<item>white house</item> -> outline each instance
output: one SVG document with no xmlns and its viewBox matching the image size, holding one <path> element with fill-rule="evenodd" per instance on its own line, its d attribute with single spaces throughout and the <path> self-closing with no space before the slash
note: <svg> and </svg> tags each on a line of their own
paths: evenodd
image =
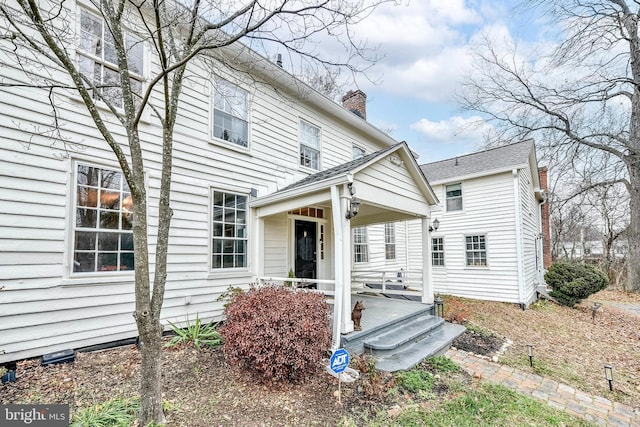
<svg viewBox="0 0 640 427">
<path fill-rule="evenodd" d="M 350 318 L 351 228 L 360 225 L 418 219 L 424 226 L 417 239 L 427 242 L 430 208 L 438 200 L 406 144 L 397 142 L 364 120 L 364 93 L 352 92 L 345 99 L 348 108 L 338 105 L 294 78 L 277 65 L 245 49 L 240 49 L 244 59 L 251 59 L 251 78 L 214 61 L 214 76 L 197 61 L 190 65 L 175 134 L 171 203 L 173 209 L 163 319 L 181 321 L 198 313 L 203 319 L 220 319 L 224 305 L 215 299 L 231 286 L 245 286 L 253 282 L 286 276 L 291 269 L 335 297 L 334 336 L 353 330 Z M 9 39 L 0 40 L 0 79 L 17 85 L 0 87 L 0 329 L 0 363 L 69 348 L 79 348 L 138 336 L 134 321 L 132 216 L 130 192 L 113 154 L 99 134 L 74 90 L 59 89 L 52 94 L 34 87 L 17 64 Z M 151 213 L 158 206 L 161 128 L 151 110 L 140 125 Z M 83 3 L 72 1 L 61 5 L 80 24 L 67 30 L 104 26 L 101 17 Z M 78 59 L 107 70 L 110 61 L 94 49 L 105 42 L 75 46 Z M 144 86 L 150 69 L 159 67 L 147 46 L 141 43 L 135 77 Z M 150 217 L 150 253 L 153 261 L 157 217 Z M 428 281 L 418 292 L 423 302 L 433 302 L 433 292 Z M 64 73 L 50 72 L 65 87 L 70 83 Z M 361 202 L 358 216 L 350 215 L 355 196 Z M 120 125 L 107 113 L 108 127 Z M 54 97 L 55 119 L 50 96 Z"/>
<path fill-rule="evenodd" d="M 431 211 L 433 228 L 428 246 L 428 277 L 436 293 L 479 299 L 501 301 L 528 305 L 537 297 L 536 287 L 543 284 L 544 267 L 549 265 L 548 222 L 543 220 L 546 197 L 546 169 L 542 168 L 542 186 L 533 140 L 508 145 L 420 166 L 441 203 Z M 409 276 L 423 270 L 421 223 L 414 221 L 368 227 L 360 232 L 365 234 L 365 243 L 360 252 L 364 255 L 355 254 L 354 271 L 396 270 L 401 276 Z"/>
</svg>

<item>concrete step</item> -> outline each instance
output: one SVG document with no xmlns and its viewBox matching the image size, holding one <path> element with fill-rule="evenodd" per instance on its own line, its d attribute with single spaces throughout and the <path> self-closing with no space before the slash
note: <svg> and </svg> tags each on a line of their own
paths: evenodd
<svg viewBox="0 0 640 427">
<path fill-rule="evenodd" d="M 423 359 L 443 354 L 450 346 L 452 341 L 460 335 L 467 329 L 464 326 L 445 322 L 435 329 L 421 340 L 404 346 L 384 356 L 377 356 L 376 369 L 392 372 L 403 370 L 408 370 L 420 363 Z"/>
<path fill-rule="evenodd" d="M 353 332 L 347 335 L 343 335 L 341 338 L 341 346 L 347 349 L 349 352 L 358 354 L 365 352 L 364 343 L 369 340 L 377 336 L 397 327 L 398 325 L 402 326 L 412 321 L 412 319 L 430 315 L 432 314 L 433 309 L 429 306 L 422 310 L 417 311 L 408 315 L 399 317 L 389 322 L 367 329 L 363 331 Z"/>
<path fill-rule="evenodd" d="M 365 352 L 370 353 L 375 356 L 383 356 L 404 346 L 416 342 L 420 341 L 442 325 L 445 321 L 441 318 L 425 314 L 424 315 L 412 318 L 402 323 L 394 325 L 384 331 L 372 336 L 364 341 Z"/>
</svg>

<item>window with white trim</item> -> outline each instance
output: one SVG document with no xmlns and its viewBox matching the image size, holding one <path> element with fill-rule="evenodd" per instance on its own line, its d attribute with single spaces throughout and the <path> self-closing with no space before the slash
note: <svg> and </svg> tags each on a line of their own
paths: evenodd
<svg viewBox="0 0 640 427">
<path fill-rule="evenodd" d="M 75 195 L 74 199 L 75 219 L 73 226 L 73 273 L 81 273 L 134 270 L 134 254 L 132 224 L 133 226 L 132 200 L 129 187 L 120 170 L 79 163 L 75 170 Z"/>
<path fill-rule="evenodd" d="M 364 148 L 360 147 L 356 145 L 353 145 L 352 148 L 352 159 L 354 160 L 365 156 L 366 153 Z"/>
<path fill-rule="evenodd" d="M 229 192 L 213 190 L 212 217 L 212 269 L 235 269 L 247 267 L 247 249 L 248 239 L 247 226 L 248 208 L 247 204 L 248 196 Z"/>
<path fill-rule="evenodd" d="M 432 238 L 432 266 L 444 266 L 444 242 L 443 237 L 439 237 L 435 238 Z"/>
<path fill-rule="evenodd" d="M 307 167 L 314 170 L 319 170 L 320 160 L 320 128 L 309 123 L 301 119 L 299 125 L 300 151 L 300 165 Z"/>
<path fill-rule="evenodd" d="M 353 239 L 354 245 L 353 249 L 354 255 L 354 263 L 363 263 L 368 262 L 368 241 L 367 228 L 364 226 L 353 228 Z"/>
<path fill-rule="evenodd" d="M 446 185 L 446 209 L 449 213 L 449 211 L 457 211 L 462 210 L 462 191 L 461 184 L 459 183 L 457 184 Z"/>
<path fill-rule="evenodd" d="M 391 223 L 385 223 L 385 260 L 396 260 L 396 243 L 395 228 L 395 224 Z"/>
<path fill-rule="evenodd" d="M 91 12 L 84 8 L 80 8 L 80 30 L 78 52 L 79 72 L 92 81 L 97 90 L 92 94 L 96 98 L 105 100 L 116 106 L 122 107 L 123 100 L 117 54 L 113 38 L 102 17 Z M 124 39 L 130 76 L 131 89 L 136 93 L 141 93 L 144 70 L 144 45 L 141 39 L 129 32 L 125 32 Z"/>
<path fill-rule="evenodd" d="M 249 132 L 248 119 L 248 92 L 241 88 L 219 77 L 215 82 L 214 94 L 213 137 L 224 140 L 245 148 L 248 147 L 248 136 Z"/>
<path fill-rule="evenodd" d="M 475 235 L 471 236 L 465 236 L 466 254 L 466 266 L 487 266 L 487 261 L 486 238 L 484 235 Z"/>
</svg>

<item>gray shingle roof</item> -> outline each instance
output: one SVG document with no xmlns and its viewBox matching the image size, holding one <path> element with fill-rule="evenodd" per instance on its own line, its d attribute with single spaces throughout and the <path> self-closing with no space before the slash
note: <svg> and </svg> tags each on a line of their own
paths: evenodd
<svg viewBox="0 0 640 427">
<path fill-rule="evenodd" d="M 394 151 L 398 146 L 403 144 L 402 142 L 397 144 L 348 162 L 339 165 L 334 167 L 308 176 L 286 187 L 279 190 L 278 192 L 284 191 L 303 186 L 309 184 L 322 181 L 343 174 L 347 173 L 365 164 L 371 160 L 387 152 Z"/>
<path fill-rule="evenodd" d="M 487 171 L 506 169 L 513 166 L 521 165 L 528 162 L 529 155 L 534 146 L 534 141 L 531 139 L 524 141 L 478 152 L 431 163 L 421 165 L 422 171 L 430 182 L 436 182 L 476 174 Z"/>
</svg>

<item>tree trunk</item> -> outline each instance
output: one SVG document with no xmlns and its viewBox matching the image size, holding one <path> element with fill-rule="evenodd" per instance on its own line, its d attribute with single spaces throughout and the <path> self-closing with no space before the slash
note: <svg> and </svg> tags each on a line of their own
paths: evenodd
<svg viewBox="0 0 640 427">
<path fill-rule="evenodd" d="M 629 188 L 630 200 L 630 222 L 627 237 L 629 248 L 629 256 L 627 261 L 627 265 L 628 279 L 627 277 L 628 290 L 636 292 L 640 292 L 640 162 L 637 158 L 637 156 L 633 156 L 632 161 L 628 163 L 629 176 L 630 184 Z"/>
<path fill-rule="evenodd" d="M 162 425 L 166 423 L 162 407 L 162 383 L 161 379 L 162 355 L 162 333 L 163 329 L 159 321 L 150 317 L 142 320 L 142 325 L 138 321 L 138 327 L 140 335 L 141 351 L 141 396 L 139 420 L 141 426 L 146 425 L 151 422 Z"/>
</svg>

